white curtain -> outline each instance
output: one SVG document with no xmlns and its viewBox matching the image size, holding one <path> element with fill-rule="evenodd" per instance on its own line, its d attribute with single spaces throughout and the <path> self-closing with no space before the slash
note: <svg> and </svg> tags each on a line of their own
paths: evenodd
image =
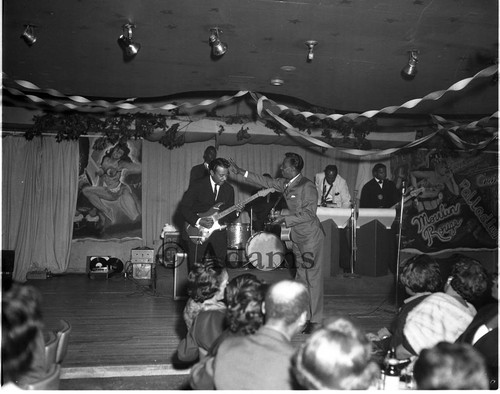
<svg viewBox="0 0 500 394">
<path fill-rule="evenodd" d="M 35 264 L 42 269 L 46 268 L 53 273 L 61 273 L 65 271 L 69 263 L 73 223 L 77 195 L 79 154 L 77 142 L 56 142 L 55 137 L 43 137 L 28 141 L 21 137 L 6 136 L 2 140 L 2 250 L 15 250 L 14 279 L 24 282 L 27 272 Z"/>
</svg>

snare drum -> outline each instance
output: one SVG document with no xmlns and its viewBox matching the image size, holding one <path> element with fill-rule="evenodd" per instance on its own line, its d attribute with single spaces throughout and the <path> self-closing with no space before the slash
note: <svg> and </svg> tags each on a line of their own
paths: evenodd
<svg viewBox="0 0 500 394">
<path fill-rule="evenodd" d="M 246 245 L 245 251 L 248 261 L 256 268 L 265 271 L 272 270 L 280 266 L 285 257 L 285 248 L 283 243 L 278 236 L 272 233 L 264 232 L 258 232 L 251 236 Z"/>
<path fill-rule="evenodd" d="M 251 231 L 250 224 L 242 223 L 233 223 L 228 225 L 227 226 L 227 247 L 230 249 L 244 249 L 251 235 Z"/>
</svg>

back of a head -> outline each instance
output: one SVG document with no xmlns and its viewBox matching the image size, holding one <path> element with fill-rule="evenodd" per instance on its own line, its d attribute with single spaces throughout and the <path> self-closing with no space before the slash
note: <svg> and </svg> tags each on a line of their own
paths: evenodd
<svg viewBox="0 0 500 394">
<path fill-rule="evenodd" d="M 227 308 L 226 315 L 229 328 L 232 332 L 246 335 L 255 333 L 262 325 L 264 321 L 264 316 L 262 310 L 262 305 L 267 287 L 265 283 L 252 274 L 244 274 L 236 277 L 231 280 L 225 290 L 225 297 Z"/>
<path fill-rule="evenodd" d="M 40 297 L 38 291 L 31 286 L 13 283 L 11 288 L 7 291 L 2 291 L 2 361 L 3 383 L 11 381 L 15 382 L 21 376 L 30 368 L 33 358 L 33 353 L 37 335 L 42 328 L 40 305 Z"/>
<path fill-rule="evenodd" d="M 489 381 L 484 360 L 480 354 L 471 345 L 464 343 L 453 343 L 441 342 L 431 348 L 422 350 L 414 366 L 414 376 L 418 390 L 462 390 L 485 389 L 489 389 Z"/>
<path fill-rule="evenodd" d="M 344 318 L 336 318 L 327 321 L 323 327 L 315 331 L 296 352 L 293 358 L 293 367 L 297 381 L 302 388 L 312 389 L 343 390 L 366 389 L 376 386 L 380 373 L 379 367 L 371 359 L 371 344 L 362 331 L 350 321 Z"/>
<path fill-rule="evenodd" d="M 480 262 L 465 255 L 459 254 L 452 268 L 451 275 L 452 279 L 450 283 L 452 288 L 462 297 L 467 301 L 473 303 L 481 299 L 485 294 L 488 288 L 489 281 L 487 272 Z"/>
<path fill-rule="evenodd" d="M 301 283 L 290 280 L 282 280 L 271 285 L 265 297 L 265 311 L 266 321 L 278 320 L 288 325 L 295 323 L 301 316 L 305 312 L 307 312 L 309 305 L 309 296 L 306 287 Z"/>
<path fill-rule="evenodd" d="M 428 292 L 434 293 L 442 290 L 443 284 L 439 265 L 435 259 L 427 255 L 424 254 L 415 256 L 407 260 L 403 266 L 401 271 L 400 280 L 403 285 L 415 293 Z"/>
<path fill-rule="evenodd" d="M 224 279 L 224 274 L 228 271 L 216 260 L 207 259 L 200 263 L 196 263 L 188 275 L 188 294 L 195 302 L 202 302 L 214 296 L 220 289 L 222 280 Z"/>
</svg>

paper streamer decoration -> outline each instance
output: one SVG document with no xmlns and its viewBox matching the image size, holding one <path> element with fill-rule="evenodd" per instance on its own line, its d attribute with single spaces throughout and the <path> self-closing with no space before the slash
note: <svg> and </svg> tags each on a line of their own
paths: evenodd
<svg viewBox="0 0 500 394">
<path fill-rule="evenodd" d="M 343 118 L 354 120 L 359 117 L 363 117 L 370 118 L 380 113 L 391 114 L 401 108 L 413 108 L 423 101 L 433 100 L 436 101 L 440 99 L 445 93 L 452 91 L 458 91 L 464 89 L 473 79 L 488 77 L 493 75 L 498 72 L 498 65 L 493 65 L 477 73 L 472 77 L 464 79 L 454 84 L 447 89 L 433 92 L 428 94 L 422 98 L 410 100 L 399 106 L 392 106 L 386 107 L 380 110 L 372 110 L 361 113 L 337 114 L 325 115 L 327 114 L 314 113 L 307 111 L 302 112 L 288 107 L 284 105 L 280 105 L 264 96 L 261 96 L 257 105 L 258 110 L 262 111 L 263 109 L 264 101 L 267 101 L 282 111 L 287 110 L 291 111 L 295 115 L 301 115 L 307 118 L 314 116 L 320 119 L 329 118 L 333 120 L 337 120 Z M 262 112 L 258 112 L 260 116 Z"/>
<path fill-rule="evenodd" d="M 83 112 L 90 112 L 107 111 L 119 109 L 126 110 L 133 110 L 137 109 L 146 111 L 163 110 L 169 111 L 181 108 L 193 109 L 212 105 L 216 105 L 250 94 L 257 104 L 257 113 L 262 117 L 263 111 L 270 116 L 284 127 L 287 134 L 300 137 L 322 148 L 334 148 L 329 144 L 300 132 L 291 125 L 268 108 L 264 108 L 265 102 L 281 111 L 288 110 L 295 115 L 301 115 L 307 118 L 314 116 L 320 119 L 328 118 L 335 120 L 346 118 L 353 120 L 359 117 L 371 118 L 380 113 L 391 114 L 401 108 L 413 108 L 423 101 L 433 100 L 438 101 L 446 92 L 463 90 L 474 79 L 492 76 L 498 72 L 498 65 L 493 65 L 477 73 L 473 76 L 457 82 L 447 89 L 430 93 L 422 98 L 410 100 L 399 106 L 391 106 L 376 110 L 372 110 L 361 113 L 337 114 L 328 115 L 306 111 L 301 111 L 278 104 L 264 96 L 257 93 L 246 91 L 241 91 L 231 96 L 223 96 L 217 99 L 207 100 L 194 104 L 187 102 L 179 104 L 165 104 L 158 106 L 150 104 L 142 104 L 132 103 L 138 99 L 132 98 L 115 102 L 109 102 L 105 100 L 90 100 L 81 96 L 68 96 L 54 89 L 42 89 L 29 81 L 15 80 L 13 82 L 25 89 L 33 90 L 59 98 L 64 98 L 74 103 L 61 102 L 56 100 L 44 99 L 32 94 L 27 94 L 17 89 L 9 87 L 3 87 L 14 95 L 21 95 L 38 104 L 44 104 L 54 107 L 60 105 L 72 110 L 77 110 Z M 417 143 L 421 143 L 429 138 L 425 137 L 400 148 L 395 148 L 382 151 L 370 151 L 336 148 L 352 155 L 374 155 L 381 156 L 388 155 L 401 149 L 410 147 Z M 453 133 L 449 133 L 451 138 L 461 147 L 472 145 L 462 140 Z M 470 123 L 476 125 L 485 119 Z M 498 112 L 490 117 L 498 117 Z M 3 79 L 8 78 L 3 72 Z M 443 118 L 435 117 L 439 121 Z M 495 134 L 492 139 L 497 138 Z"/>
</svg>

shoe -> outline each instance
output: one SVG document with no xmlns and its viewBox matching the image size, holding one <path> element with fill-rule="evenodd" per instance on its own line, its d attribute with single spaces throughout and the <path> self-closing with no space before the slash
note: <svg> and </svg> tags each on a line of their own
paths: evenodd
<svg viewBox="0 0 500 394">
<path fill-rule="evenodd" d="M 319 323 L 308 321 L 307 322 L 303 330 L 302 329 L 302 334 L 310 334 L 316 330 L 316 329 L 319 325 Z"/>
</svg>

